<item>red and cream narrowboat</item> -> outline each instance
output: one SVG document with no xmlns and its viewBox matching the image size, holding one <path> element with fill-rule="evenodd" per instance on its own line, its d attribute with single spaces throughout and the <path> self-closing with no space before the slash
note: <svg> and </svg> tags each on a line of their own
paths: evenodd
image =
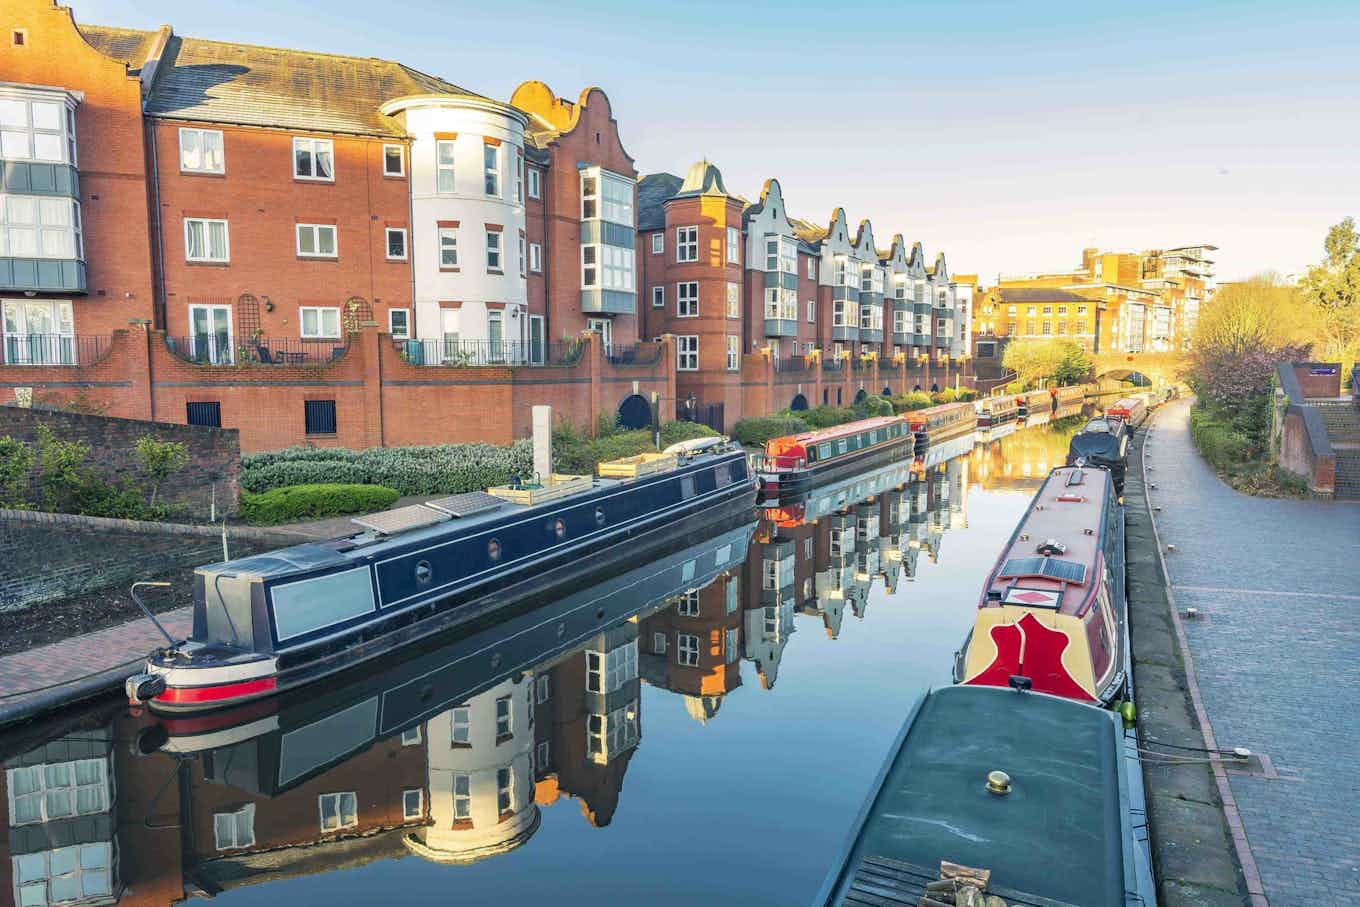
<svg viewBox="0 0 1360 907">
<path fill-rule="evenodd" d="M 955 659 L 954 681 L 962 684 L 1005 687 L 1021 683 L 1038 692 L 1106 705 L 1126 695 L 1129 651 L 1124 590 L 1123 520 L 1108 470 L 1076 466 L 1054 468 L 1040 489 L 986 581 L 973 629 Z"/>
<path fill-rule="evenodd" d="M 765 494 L 783 496 L 806 489 L 815 483 L 835 478 L 864 468 L 874 460 L 912 454 L 915 441 L 904 416 L 884 416 L 772 439 L 766 442 L 763 460 L 756 473 Z"/>
<path fill-rule="evenodd" d="M 1146 399 L 1141 396 L 1130 396 L 1118 400 L 1107 408 L 1105 414 L 1107 418 L 1117 418 L 1122 420 L 1131 428 L 1137 427 L 1145 417 L 1148 411 Z"/>
<path fill-rule="evenodd" d="M 904 414 L 916 441 L 915 453 L 919 458 L 931 446 L 973 432 L 977 426 L 977 414 L 972 402 L 958 402 L 942 404 Z"/>
</svg>

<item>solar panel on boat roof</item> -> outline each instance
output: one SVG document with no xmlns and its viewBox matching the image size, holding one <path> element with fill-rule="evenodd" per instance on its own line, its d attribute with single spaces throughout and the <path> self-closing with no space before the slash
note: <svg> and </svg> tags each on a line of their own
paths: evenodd
<svg viewBox="0 0 1360 907">
<path fill-rule="evenodd" d="M 429 507 L 453 517 L 466 517 L 498 508 L 504 503 L 503 499 L 483 492 L 468 492 L 449 496 L 426 502 L 425 506 Z"/>
<path fill-rule="evenodd" d="M 1006 561 L 998 575 L 1002 577 L 1045 576 L 1067 582 L 1081 584 L 1085 581 L 1086 565 L 1059 557 L 1027 557 L 1011 558 Z"/>
<path fill-rule="evenodd" d="M 1028 557 L 1009 558 L 1004 564 L 999 575 L 1004 577 L 1037 576 L 1043 575 L 1043 557 L 1032 556 Z"/>
<path fill-rule="evenodd" d="M 436 524 L 448 520 L 450 515 L 420 504 L 416 504 L 351 519 L 354 524 L 381 534 L 392 535 Z"/>
</svg>

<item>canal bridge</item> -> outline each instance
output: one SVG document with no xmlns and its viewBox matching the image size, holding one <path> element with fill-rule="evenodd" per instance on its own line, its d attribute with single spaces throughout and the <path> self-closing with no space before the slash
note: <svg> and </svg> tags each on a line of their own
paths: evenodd
<svg viewBox="0 0 1360 907">
<path fill-rule="evenodd" d="M 1091 355 L 1093 371 L 1097 381 L 1110 383 L 1129 381 L 1136 384 L 1171 384 L 1176 382 L 1187 362 L 1186 353 L 1179 351 L 1157 352 L 1124 352 L 1114 351 Z"/>
</svg>

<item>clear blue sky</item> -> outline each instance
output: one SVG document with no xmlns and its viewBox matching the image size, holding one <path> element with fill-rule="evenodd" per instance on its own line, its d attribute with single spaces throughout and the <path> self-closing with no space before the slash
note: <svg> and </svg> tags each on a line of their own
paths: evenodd
<svg viewBox="0 0 1360 907">
<path fill-rule="evenodd" d="M 1293 272 L 1320 257 L 1325 228 L 1360 207 L 1360 3 L 1169 2 L 1054 4 L 1006 2 L 860 3 L 687 2 L 683 3 L 460 3 L 335 0 L 323 5 L 252 0 L 188 5 L 172 0 L 69 0 L 79 21 L 139 28 L 169 22 L 179 34 L 395 59 L 502 100 L 522 80 L 538 77 L 571 99 L 587 84 L 600 85 L 611 97 L 625 144 L 642 173 L 683 170 L 702 155 L 719 163 L 729 189 L 755 198 L 765 177 L 779 178 L 792 212 L 822 224 L 842 204 L 853 222 L 870 216 L 882 245 L 897 231 L 946 253 L 955 273 L 1055 270 L 1078 263 L 1081 246 L 1150 247 L 1209 242 L 1219 245 L 1219 278 L 1230 279 L 1265 269 Z"/>
</svg>

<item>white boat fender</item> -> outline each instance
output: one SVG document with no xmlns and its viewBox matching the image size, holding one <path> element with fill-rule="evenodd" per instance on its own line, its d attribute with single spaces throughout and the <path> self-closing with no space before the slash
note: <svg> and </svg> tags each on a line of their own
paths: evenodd
<svg viewBox="0 0 1360 907">
<path fill-rule="evenodd" d="M 683 455 L 692 455 L 713 449 L 727 444 L 729 439 L 725 436 L 716 436 L 691 439 L 668 446 L 663 452 L 668 454 Z"/>
<path fill-rule="evenodd" d="M 125 682 L 125 691 L 130 705 L 142 705 L 166 690 L 166 682 L 164 677 L 156 674 L 142 673 L 127 678 Z"/>
</svg>

